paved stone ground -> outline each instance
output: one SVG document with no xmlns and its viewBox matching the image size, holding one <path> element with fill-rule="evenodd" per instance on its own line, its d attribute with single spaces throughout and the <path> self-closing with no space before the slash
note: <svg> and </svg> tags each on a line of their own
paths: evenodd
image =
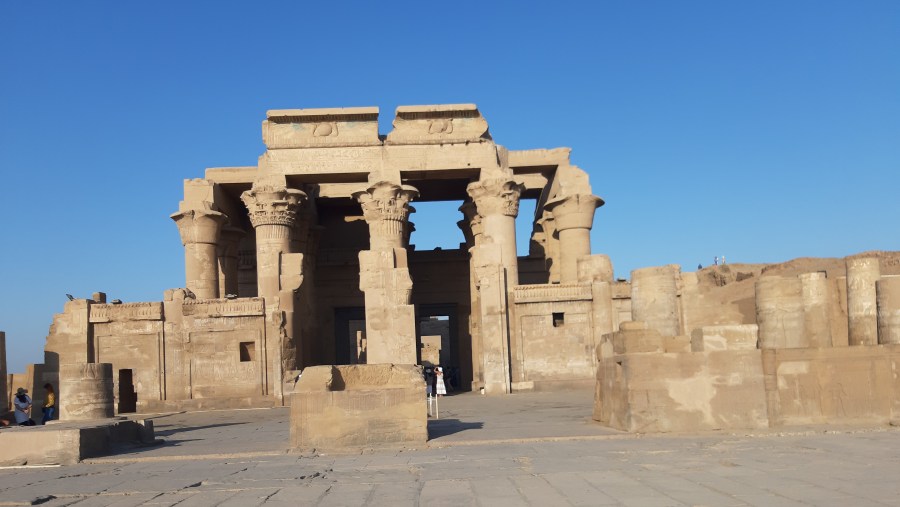
<svg viewBox="0 0 900 507">
<path fill-rule="evenodd" d="M 900 505 L 899 431 L 889 427 L 855 431 L 812 429 L 790 432 L 645 436 L 621 434 L 590 423 L 590 392 L 540 393 L 494 398 L 466 395 L 441 399 L 441 420 L 429 422 L 432 440 L 420 450 L 366 452 L 361 454 L 304 456 L 283 453 L 288 431 L 286 409 L 228 411 L 154 416 L 158 434 L 168 441 L 164 446 L 92 460 L 69 467 L 0 469 L 0 504 L 26 504 L 94 506 L 107 505 L 469 505 L 498 506 L 508 505 L 763 506 L 838 505 L 843 506 Z"/>
</svg>

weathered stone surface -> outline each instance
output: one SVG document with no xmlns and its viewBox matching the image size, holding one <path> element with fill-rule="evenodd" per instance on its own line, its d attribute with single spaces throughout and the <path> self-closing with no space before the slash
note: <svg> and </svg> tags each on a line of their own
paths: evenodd
<svg viewBox="0 0 900 507">
<path fill-rule="evenodd" d="M 800 280 L 795 277 L 765 276 L 756 281 L 755 289 L 757 322 L 759 327 L 759 336 L 760 348 L 795 348 L 808 346 L 808 340 L 805 333 L 804 318 L 804 309 L 802 295 L 802 286 Z"/>
<path fill-rule="evenodd" d="M 388 134 L 385 144 L 446 144 L 476 142 L 483 142 L 491 139 L 487 123 L 474 104 L 444 104 L 446 105 L 398 106 L 393 124 L 394 129 Z"/>
<path fill-rule="evenodd" d="M 758 325 L 726 325 L 724 326 L 707 326 L 695 329 L 691 335 L 691 350 L 695 352 L 733 350 L 752 350 L 757 348 L 758 342 Z"/>
<path fill-rule="evenodd" d="M 880 264 L 878 257 L 848 258 L 846 262 L 847 276 L 847 304 L 849 324 L 849 345 L 873 345 L 877 343 L 877 306 L 875 284 L 881 275 Z"/>
<path fill-rule="evenodd" d="M 114 414 L 113 379 L 112 363 L 82 363 L 80 364 L 62 364 L 59 371 L 60 379 L 59 405 L 60 409 L 60 420 L 67 421 L 78 421 L 111 418 Z"/>
<path fill-rule="evenodd" d="M 659 432 L 749 428 L 762 428 L 768 425 L 761 358 L 759 350 L 681 353 L 638 353 L 618 354 L 602 359 L 598 376 L 601 393 L 598 400 L 600 407 L 595 406 L 594 418 L 615 428 L 633 432 Z"/>
<path fill-rule="evenodd" d="M 374 365 L 321 366 L 307 368 L 291 395 L 291 447 L 302 450 L 321 449 L 351 450 L 390 446 L 414 447 L 424 444 L 427 439 L 425 393 L 425 385 L 421 369 L 413 365 L 378 364 Z"/>
<path fill-rule="evenodd" d="M 882 276 L 880 280 L 876 283 L 878 327 L 878 342 L 881 344 L 900 344 L 900 276 L 894 275 L 892 276 Z"/>
<path fill-rule="evenodd" d="M 677 298 L 677 285 L 680 274 L 680 267 L 676 265 L 643 268 L 632 271 L 632 312 L 633 320 L 647 323 L 650 328 L 659 331 L 662 335 L 673 336 L 681 334 Z"/>
</svg>

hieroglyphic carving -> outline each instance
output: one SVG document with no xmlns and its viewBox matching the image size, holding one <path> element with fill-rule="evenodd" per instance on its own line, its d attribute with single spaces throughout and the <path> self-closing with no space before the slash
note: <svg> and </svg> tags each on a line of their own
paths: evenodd
<svg viewBox="0 0 900 507">
<path fill-rule="evenodd" d="M 517 303 L 521 303 L 525 302 L 532 303 L 562 301 L 591 300 L 592 296 L 591 286 L 588 284 L 552 284 L 550 285 L 520 285 L 513 288 L 513 300 Z"/>
<path fill-rule="evenodd" d="M 264 313 L 264 298 L 242 298 L 233 300 L 223 299 L 195 300 L 185 300 L 182 306 L 183 315 L 201 318 L 212 317 L 260 316 Z"/>
<path fill-rule="evenodd" d="M 137 303 L 113 304 L 96 304 L 90 305 L 90 310 L 89 323 L 95 323 L 152 320 L 162 320 L 163 316 L 163 306 L 161 302 L 141 302 Z"/>
</svg>

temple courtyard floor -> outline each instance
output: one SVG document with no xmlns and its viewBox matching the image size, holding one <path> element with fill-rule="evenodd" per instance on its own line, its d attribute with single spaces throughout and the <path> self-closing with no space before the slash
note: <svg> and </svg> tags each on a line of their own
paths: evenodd
<svg viewBox="0 0 900 507">
<path fill-rule="evenodd" d="M 287 453 L 288 412 L 286 408 L 161 414 L 151 416 L 163 445 L 89 460 L 72 466 L 0 468 L 0 505 L 92 506 L 161 505 L 336 505 L 479 505 L 486 506 L 521 505 L 731 506 L 835 506 L 900 505 L 900 430 L 890 427 L 858 428 L 794 428 L 782 431 L 711 432 L 694 434 L 633 435 L 605 428 L 591 421 L 592 392 L 586 390 L 552 393 L 534 393 L 488 398 L 470 393 L 440 399 L 439 419 L 429 419 L 430 442 L 420 449 L 308 455 Z"/>
</svg>

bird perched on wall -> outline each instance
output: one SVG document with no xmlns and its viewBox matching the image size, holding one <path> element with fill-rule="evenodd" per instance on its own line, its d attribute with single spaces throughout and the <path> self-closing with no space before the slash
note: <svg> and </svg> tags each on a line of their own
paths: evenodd
<svg viewBox="0 0 900 507">
<path fill-rule="evenodd" d="M 122 300 L 118 299 L 113 299 L 111 302 L 111 304 L 118 305 L 123 303 Z"/>
<path fill-rule="evenodd" d="M 72 295 L 67 293 L 66 296 L 67 297 L 69 301 L 73 301 L 76 299 Z"/>
</svg>

